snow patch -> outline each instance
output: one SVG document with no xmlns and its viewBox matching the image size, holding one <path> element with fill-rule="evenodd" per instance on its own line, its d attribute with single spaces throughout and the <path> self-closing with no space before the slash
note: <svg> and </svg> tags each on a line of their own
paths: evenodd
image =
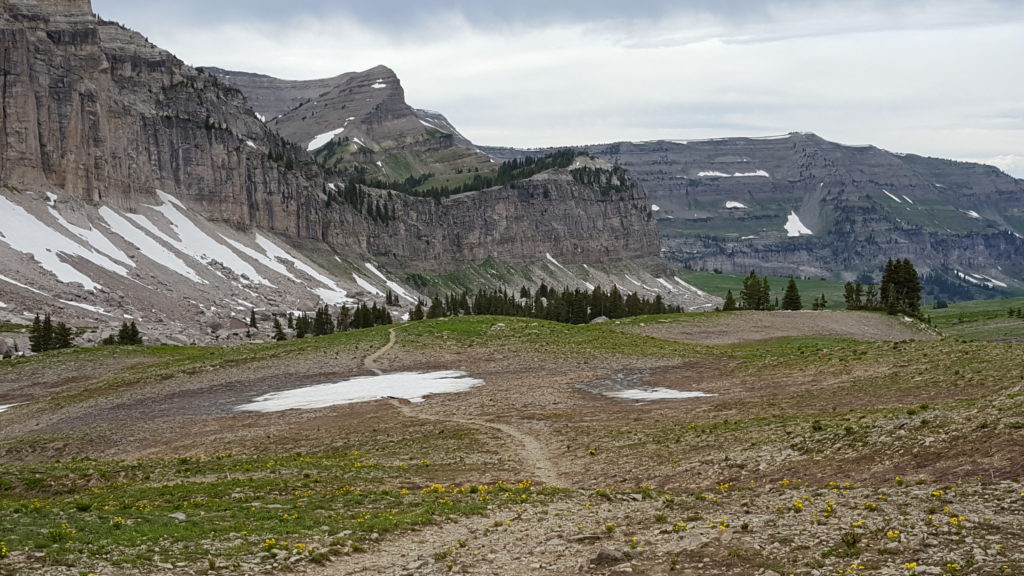
<svg viewBox="0 0 1024 576">
<path fill-rule="evenodd" d="M 663 285 L 671 292 L 675 292 L 676 290 L 669 282 L 664 279 L 660 278 L 657 278 L 657 281 Z"/>
<path fill-rule="evenodd" d="M 371 85 L 371 88 L 378 89 L 382 89 L 388 87 L 386 86 L 388 85 L 383 83 L 383 79 L 378 79 L 375 83 Z"/>
<path fill-rule="evenodd" d="M 717 171 L 703 171 L 698 173 L 698 177 L 705 178 L 723 178 L 746 177 L 759 177 L 770 178 L 770 174 L 764 170 L 758 170 L 753 172 L 743 172 L 745 173 L 737 172 L 732 174 L 728 174 Z"/>
<path fill-rule="evenodd" d="M 138 248 L 140 253 L 155 262 L 197 283 L 206 284 L 207 282 L 203 279 L 182 260 L 140 230 L 128 220 L 108 207 L 104 206 L 99 209 L 99 214 L 106 224 L 113 232 Z"/>
<path fill-rule="evenodd" d="M 229 248 L 204 232 L 178 208 L 184 207 L 176 198 L 161 191 L 156 191 L 163 204 L 150 207 L 161 213 L 171 224 L 180 240 L 176 240 L 160 231 L 152 222 L 141 216 L 131 215 L 138 222 L 147 221 L 149 230 L 180 251 L 208 265 L 216 261 L 230 269 L 240 276 L 243 283 L 254 282 L 268 286 L 273 286 L 251 266 Z"/>
<path fill-rule="evenodd" d="M 789 237 L 798 237 L 802 235 L 813 235 L 813 232 L 802 223 L 799 217 L 794 211 L 789 215 L 787 223 L 785 227 Z"/>
<path fill-rule="evenodd" d="M 713 397 L 718 395 L 700 392 L 682 391 L 672 389 L 656 387 L 641 387 L 638 388 L 614 391 L 604 393 L 604 395 L 615 398 L 642 401 L 679 399 L 686 399 L 704 397 Z"/>
<path fill-rule="evenodd" d="M 9 405 L 0 405 L 0 413 L 4 412 L 16 406 L 21 405 L 19 404 L 11 404 Z"/>
<path fill-rule="evenodd" d="M 747 209 L 748 207 L 740 202 L 732 201 L 727 201 L 725 205 L 725 209 Z"/>
<path fill-rule="evenodd" d="M 982 218 L 976 211 L 972 210 L 960 210 L 960 211 L 968 216 L 973 219 L 982 219 Z"/>
<path fill-rule="evenodd" d="M 0 214 L 5 215 L 0 221 L 0 239 L 16 251 L 31 255 L 41 266 L 53 274 L 63 283 L 81 283 L 89 292 L 103 287 L 63 260 L 60 255 L 81 257 L 107 270 L 128 278 L 128 270 L 105 256 L 75 242 L 34 217 L 23 208 L 0 195 Z"/>
<path fill-rule="evenodd" d="M 413 372 L 397 373 L 354 378 L 336 383 L 323 384 L 286 391 L 270 393 L 256 398 L 253 402 L 239 406 L 235 410 L 267 413 L 284 411 L 292 409 L 314 409 L 347 404 L 372 401 L 387 398 L 403 398 L 415 403 L 423 402 L 427 395 L 463 392 L 484 384 L 483 380 L 472 378 L 460 371 L 440 371 L 423 373 Z"/>
<path fill-rule="evenodd" d="M 387 287 L 399 296 L 404 298 L 413 303 L 418 301 L 410 296 L 406 290 L 396 283 L 390 280 L 373 265 L 370 263 L 364 263 L 367 269 L 386 283 Z"/>
<path fill-rule="evenodd" d="M 250 140 L 247 140 L 245 143 L 247 146 L 253 149 L 258 149 L 258 148 L 255 143 Z"/>
<path fill-rule="evenodd" d="M 677 280 L 675 281 L 685 288 L 701 296 L 706 297 L 710 297 L 707 293 L 684 281 L 677 276 L 673 279 Z"/>
<path fill-rule="evenodd" d="M 97 307 L 81 303 L 64 300 L 60 300 L 61 303 L 72 306 L 103 315 L 111 317 L 114 315 L 108 313 L 102 308 Z"/>
<path fill-rule="evenodd" d="M 380 296 L 384 296 L 384 293 L 375 287 L 366 280 L 353 272 L 353 276 L 356 282 L 360 287 L 374 295 Z"/>
<path fill-rule="evenodd" d="M 62 215 L 53 208 L 48 209 L 52 216 L 66 229 L 85 241 L 91 247 L 95 250 L 130 267 L 135 267 L 134 262 L 122 251 L 112 244 L 108 238 L 99 231 L 91 227 L 87 229 L 76 226 L 67 221 Z"/>
<path fill-rule="evenodd" d="M 266 123 L 266 117 L 258 112 L 254 112 L 256 118 L 261 121 L 261 122 Z"/>
<path fill-rule="evenodd" d="M 902 204 L 902 201 L 897 197 L 888 191 L 884 189 L 881 190 L 892 199 L 898 203 Z"/>
<path fill-rule="evenodd" d="M 651 209 L 653 212 L 657 212 L 661 210 L 660 206 L 656 205 L 657 204 L 652 204 Z"/>
<path fill-rule="evenodd" d="M 307 151 L 312 152 L 326 145 L 338 135 L 344 132 L 345 128 L 344 127 L 320 134 L 313 138 L 307 146 Z"/>
<path fill-rule="evenodd" d="M 31 287 L 21 283 L 0 274 L 0 280 L 14 285 L 46 297 L 50 297 L 50 295 Z"/>
<path fill-rule="evenodd" d="M 546 258 L 557 267 L 570 274 L 573 274 L 558 262 L 550 253 L 546 253 Z"/>
<path fill-rule="evenodd" d="M 962 279 L 977 285 L 984 286 L 990 288 L 994 288 L 998 287 L 1007 288 L 1007 284 L 991 278 L 990 277 L 976 274 L 966 274 L 958 270 L 955 270 L 955 274 Z"/>
<path fill-rule="evenodd" d="M 902 195 L 902 196 L 909 204 L 913 205 L 914 203 L 910 198 L 905 195 Z"/>
</svg>

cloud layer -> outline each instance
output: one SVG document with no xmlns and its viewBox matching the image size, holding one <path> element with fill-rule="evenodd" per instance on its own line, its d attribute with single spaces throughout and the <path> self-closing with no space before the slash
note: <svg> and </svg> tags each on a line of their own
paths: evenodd
<svg viewBox="0 0 1024 576">
<path fill-rule="evenodd" d="M 98 14 L 124 23 L 193 64 L 259 72 L 287 78 L 315 78 L 386 64 L 399 73 L 411 105 L 443 111 L 470 139 L 483 144 L 550 146 L 627 140 L 674 139 L 811 131 L 844 143 L 871 143 L 893 150 L 991 163 L 1024 178 L 1024 83 L 1014 59 L 1024 52 L 1024 4 L 1018 2 L 918 0 L 896 3 L 865 0 L 818 2 L 809 0 L 716 2 L 712 1 L 622 3 L 605 0 L 554 3 L 525 0 L 514 3 L 383 1 L 362 4 L 296 0 L 286 4 L 267 0 L 203 2 L 182 0 L 155 8 L 133 0 L 93 0 Z"/>
</svg>

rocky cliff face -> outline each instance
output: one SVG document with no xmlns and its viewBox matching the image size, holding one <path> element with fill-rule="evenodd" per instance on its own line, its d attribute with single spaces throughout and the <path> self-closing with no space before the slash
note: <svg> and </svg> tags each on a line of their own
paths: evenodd
<svg viewBox="0 0 1024 576">
<path fill-rule="evenodd" d="M 265 76 L 213 68 L 207 68 L 224 82 L 241 90 L 268 120 L 268 125 L 287 139 L 302 146 L 315 155 L 321 165 L 330 171 L 347 171 L 356 167 L 379 180 L 398 181 L 428 173 L 442 175 L 491 169 L 490 158 L 481 153 L 438 112 L 414 109 L 406 102 L 404 90 L 396 73 L 383 65 L 368 70 L 344 74 L 328 79 L 304 81 L 288 81 Z"/>
<path fill-rule="evenodd" d="M 924 271 L 940 271 L 957 280 L 957 272 L 981 274 L 1004 284 L 1024 286 L 1024 184 L 993 167 L 889 152 L 872 146 L 843 146 L 810 134 L 796 133 L 772 138 L 733 138 L 687 142 L 631 142 L 585 147 L 591 153 L 629 169 L 646 188 L 656 212 L 667 258 L 691 268 L 743 273 L 752 269 L 781 275 L 855 277 L 863 273 L 876 275 L 888 258 L 909 257 Z M 500 158 L 521 155 L 521 151 L 484 149 Z"/>
<path fill-rule="evenodd" d="M 549 267 L 547 258 L 561 258 L 568 265 L 652 257 L 658 254 L 657 234 L 643 189 L 631 183 L 610 196 L 574 180 L 566 171 L 543 174 L 518 184 L 436 200 L 363 187 L 346 202 L 338 178 L 325 174 L 304 145 L 296 145 L 259 120 L 243 93 L 210 74 L 191 68 L 123 26 L 95 19 L 87 0 L 2 0 L 0 18 L 0 307 L 0 319 L 11 320 L 49 308 L 96 323 L 119 322 L 123 313 L 167 323 L 169 333 L 189 332 L 238 307 L 309 311 L 314 304 L 382 300 L 385 290 L 399 285 L 407 271 L 438 271 L 491 258 Z M 353 137 L 332 148 L 366 144 L 368 159 L 379 153 L 368 146 L 386 144 L 383 165 L 425 149 L 451 150 L 491 165 L 480 153 L 456 146 L 436 115 L 423 122 L 405 102 L 396 78 L 376 69 L 328 88 L 340 111 L 355 109 L 338 98 L 381 94 L 350 125 Z M 560 277 L 580 287 L 587 282 L 564 270 L 538 274 L 535 269 L 523 278 Z M 379 262 L 391 277 L 368 270 L 369 262 Z M 276 125 L 287 131 L 288 123 L 281 117 Z"/>
<path fill-rule="evenodd" d="M 3 68 L 0 102 L 4 148 L 0 149 L 0 178 L 6 185 L 18 187 L 53 187 L 90 200 L 130 208 L 142 199 L 153 199 L 156 188 L 174 192 L 201 206 L 209 217 L 242 226 L 256 226 L 299 237 L 318 227 L 313 194 L 320 189 L 318 172 L 308 159 L 257 120 L 240 93 L 222 86 L 214 77 L 197 73 L 166 52 L 152 45 L 140 35 L 113 23 L 96 20 L 86 2 L 38 2 L 7 0 L 0 22 L 0 62 Z"/>
<path fill-rule="evenodd" d="M 528 230 L 511 232 L 512 215 L 502 227 L 486 224 L 497 214 L 527 213 L 512 206 L 521 194 L 503 190 L 477 194 L 472 201 L 442 202 L 439 206 L 420 199 L 403 199 L 396 219 L 412 218 L 406 225 L 383 227 L 378 220 L 343 205 L 327 209 L 325 177 L 304 149 L 288 142 L 292 139 L 308 147 L 307 137 L 318 130 L 331 131 L 346 123 L 339 115 L 357 114 L 351 132 L 392 149 L 419 143 L 430 130 L 405 102 L 399 81 L 386 67 L 343 76 L 317 102 L 301 106 L 272 123 L 285 138 L 259 120 L 242 93 L 212 75 L 193 70 L 131 30 L 94 18 L 88 2 L 6 0 L 0 22 L 0 61 L 3 67 L 0 100 L 3 138 L 0 153 L 0 177 L 5 185 L 21 188 L 53 187 L 86 199 L 128 209 L 155 198 L 155 189 L 171 192 L 210 219 L 245 228 L 258 228 L 297 238 L 327 241 L 338 249 L 363 248 L 398 258 L 472 259 L 481 254 L 513 254 L 525 259 L 549 251 L 586 253 L 587 248 L 565 249 L 567 239 L 581 246 L 593 240 L 600 247 L 631 237 L 642 240 L 637 246 L 621 245 L 617 251 L 593 250 L 621 258 L 651 254 L 651 228 L 639 233 L 614 226 L 643 227 L 643 211 L 624 217 L 640 204 L 630 197 L 609 213 L 606 202 L 585 203 L 579 188 L 552 197 L 566 200 L 577 215 L 572 226 L 536 215 Z M 457 225 L 461 228 L 438 233 L 426 231 Z M 598 231 L 610 233 L 608 241 L 592 235 Z M 305 86 L 310 93 L 328 84 Z M 427 241 L 436 243 L 428 248 L 416 246 Z M 416 236 L 400 235 L 407 228 Z"/>
</svg>

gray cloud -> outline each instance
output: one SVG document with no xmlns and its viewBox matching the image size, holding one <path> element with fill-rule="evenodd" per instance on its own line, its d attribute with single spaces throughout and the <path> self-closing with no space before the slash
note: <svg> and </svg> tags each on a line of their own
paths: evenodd
<svg viewBox="0 0 1024 576">
<path fill-rule="evenodd" d="M 1024 4 L 1015 0 L 909 0 L 905 1 L 713 0 L 624 2 L 607 0 L 557 2 L 526 0 L 512 3 L 395 1 L 366 2 L 237 0 L 182 0 L 157 6 L 137 0 L 93 0 L 97 13 L 132 27 L 195 65 L 214 65 L 293 78 L 323 77 L 385 63 L 398 71 L 412 105 L 442 110 L 468 137 L 482 143 L 527 146 L 566 145 L 617 140 L 676 139 L 812 131 L 844 143 L 873 143 L 892 150 L 990 162 L 1024 177 L 1024 111 L 1020 104 L 1024 81 L 1017 72 L 1016 55 L 1024 53 Z"/>
</svg>

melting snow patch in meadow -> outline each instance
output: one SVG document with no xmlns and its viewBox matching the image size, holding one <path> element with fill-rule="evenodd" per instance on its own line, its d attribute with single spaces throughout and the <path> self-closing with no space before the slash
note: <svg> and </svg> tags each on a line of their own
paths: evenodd
<svg viewBox="0 0 1024 576">
<path fill-rule="evenodd" d="M 725 205 L 726 209 L 747 209 L 748 207 L 740 202 L 732 201 L 727 201 Z"/>
<path fill-rule="evenodd" d="M 788 221 L 785 227 L 789 237 L 798 237 L 802 235 L 813 235 L 813 232 L 802 223 L 799 217 L 795 212 L 791 212 L 788 218 Z"/>
<path fill-rule="evenodd" d="M 256 398 L 253 402 L 239 406 L 235 410 L 267 413 L 296 409 L 315 409 L 338 405 L 372 401 L 387 398 L 403 398 L 415 403 L 422 402 L 427 395 L 463 392 L 484 384 L 482 380 L 469 377 L 466 373 L 458 371 L 440 371 L 426 373 L 406 372 L 354 378 L 340 382 L 319 385 L 268 394 Z"/>
<path fill-rule="evenodd" d="M 344 127 L 320 134 L 313 138 L 307 146 L 307 151 L 312 152 L 326 145 L 338 135 L 344 132 L 345 128 Z"/>
<path fill-rule="evenodd" d="M 717 395 L 700 392 L 688 391 L 681 391 L 672 389 L 656 387 L 643 387 L 639 388 L 629 389 L 607 392 L 604 395 L 615 398 L 631 400 L 645 401 L 698 398 L 703 397 L 712 397 Z"/>
<path fill-rule="evenodd" d="M 0 413 L 4 412 L 20 404 L 11 404 L 9 405 L 0 405 Z"/>
</svg>

